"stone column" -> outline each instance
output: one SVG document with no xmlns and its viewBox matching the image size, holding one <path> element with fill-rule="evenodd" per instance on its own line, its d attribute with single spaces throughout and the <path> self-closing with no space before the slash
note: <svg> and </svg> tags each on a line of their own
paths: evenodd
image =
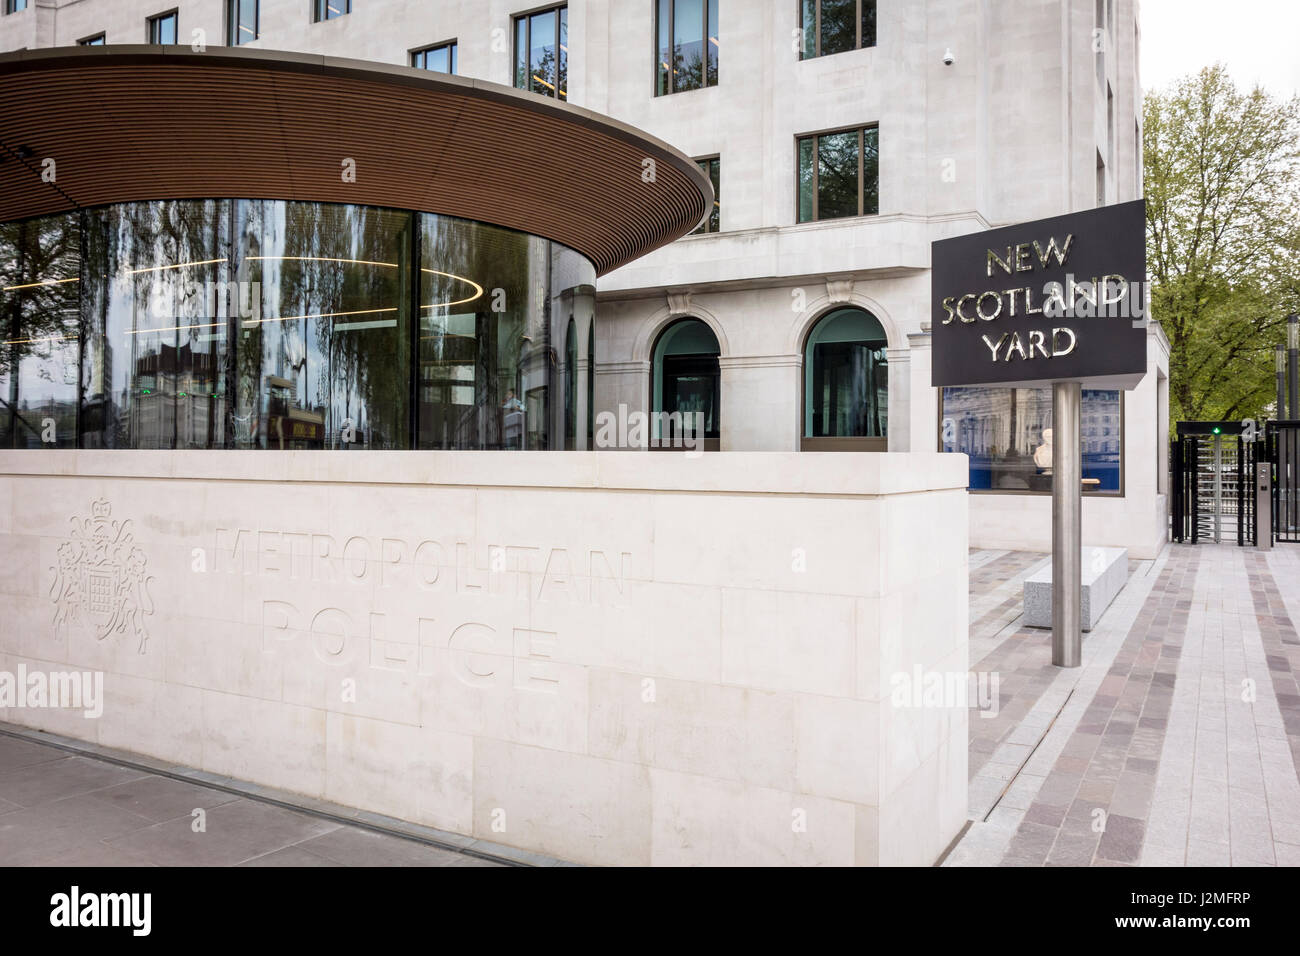
<svg viewBox="0 0 1300 956">
<path fill-rule="evenodd" d="M 921 332 L 908 334 L 910 348 L 909 377 L 910 409 L 910 452 L 932 452 L 938 448 L 938 390 L 931 386 L 931 335 L 927 324 Z"/>
<path fill-rule="evenodd" d="M 889 452 L 906 452 L 911 450 L 912 433 L 911 410 L 911 348 L 891 348 L 887 350 L 888 388 L 888 427 L 887 432 Z"/>
</svg>

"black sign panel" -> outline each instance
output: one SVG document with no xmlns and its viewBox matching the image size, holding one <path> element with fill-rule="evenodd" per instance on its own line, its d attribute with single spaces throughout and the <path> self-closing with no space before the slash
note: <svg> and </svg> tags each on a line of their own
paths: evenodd
<svg viewBox="0 0 1300 956">
<path fill-rule="evenodd" d="M 934 242 L 932 249 L 932 384 L 936 386 L 987 385 L 1041 386 L 1056 381 L 1079 381 L 1094 387 L 1135 388 L 1146 370 L 1146 304 L 1145 201 L 1141 200 Z"/>
</svg>

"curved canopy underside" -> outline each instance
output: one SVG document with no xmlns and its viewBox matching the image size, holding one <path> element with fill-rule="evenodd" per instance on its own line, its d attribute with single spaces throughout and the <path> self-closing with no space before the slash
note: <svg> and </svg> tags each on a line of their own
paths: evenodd
<svg viewBox="0 0 1300 956">
<path fill-rule="evenodd" d="M 484 81 L 352 60 L 229 47 L 196 54 L 185 47 L 103 46 L 26 51 L 0 57 L 0 222 L 122 201 L 238 197 L 366 204 L 458 216 L 538 235 L 578 250 L 603 274 L 691 231 L 713 204 L 708 179 L 688 157 L 631 127 L 576 107 Z"/>
</svg>

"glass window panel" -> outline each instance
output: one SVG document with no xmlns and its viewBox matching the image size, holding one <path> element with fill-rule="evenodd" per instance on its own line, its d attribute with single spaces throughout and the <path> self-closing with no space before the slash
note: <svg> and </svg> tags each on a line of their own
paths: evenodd
<svg viewBox="0 0 1300 956">
<path fill-rule="evenodd" d="M 673 0 L 658 0 L 657 9 L 657 34 L 656 95 L 665 95 L 671 92 L 670 81 L 671 62 L 673 58 L 671 36 L 671 8 Z"/>
<path fill-rule="evenodd" d="M 588 337 L 587 364 L 587 438 L 586 449 L 591 450 L 595 449 L 594 438 L 594 422 L 595 418 L 594 397 L 594 385 L 596 370 L 594 348 L 594 318 L 589 322 Z"/>
<path fill-rule="evenodd" d="M 0 447 L 76 447 L 76 415 L 79 387 L 79 302 L 80 240 L 79 217 L 73 214 L 2 225 L 0 233 Z"/>
<path fill-rule="evenodd" d="M 567 326 L 565 350 L 564 397 L 564 446 L 566 450 L 573 450 L 576 446 L 577 424 L 577 360 L 578 354 L 577 345 L 576 325 L 571 317 Z"/>
<path fill-rule="evenodd" d="M 877 127 L 863 129 L 863 214 L 879 214 L 879 132 Z"/>
<path fill-rule="evenodd" d="M 655 347 L 653 364 L 654 412 L 698 414 L 704 425 L 704 438 L 719 439 L 720 386 L 719 347 L 713 331 L 699 319 L 683 319 L 670 326 L 661 336 Z M 651 438 L 673 440 L 675 428 L 671 423 L 666 433 L 660 429 L 660 422 L 657 418 L 653 424 L 654 433 Z"/>
<path fill-rule="evenodd" d="M 704 0 L 675 0 L 673 21 L 674 67 L 673 87 L 675 92 L 702 88 L 705 80 Z"/>
<path fill-rule="evenodd" d="M 351 12 L 351 0 L 316 0 L 315 7 L 315 20 L 320 21 L 334 19 Z"/>
<path fill-rule="evenodd" d="M 943 389 L 943 434 L 951 434 L 953 440 L 943 443 L 943 450 L 965 453 L 970 457 L 970 489 L 1051 493 L 1052 420 L 1051 388 L 1027 389 L 964 387 Z M 1085 493 L 1118 494 L 1122 486 L 1122 400 L 1120 391 L 1084 389 L 1081 415 L 1083 478 L 1098 480 L 1097 486 L 1085 487 Z"/>
<path fill-rule="evenodd" d="M 556 96 L 557 70 L 557 53 L 556 46 L 557 14 L 553 10 L 530 16 L 529 33 L 529 87 L 532 91 L 552 96 Z"/>
<path fill-rule="evenodd" d="M 888 413 L 888 392 L 887 341 L 882 327 L 875 317 L 860 309 L 838 309 L 823 317 L 809 336 L 805 349 L 805 402 L 804 425 L 806 437 L 887 437 Z"/>
<path fill-rule="evenodd" d="M 698 166 L 710 179 L 714 192 L 714 202 L 711 212 L 691 234 L 715 232 L 719 231 L 720 219 L 720 160 L 716 158 L 696 161 Z"/>
<path fill-rule="evenodd" d="M 812 221 L 815 213 L 815 199 L 814 180 L 816 172 L 815 159 L 816 137 L 811 137 L 799 140 L 798 222 Z"/>
<path fill-rule="evenodd" d="M 858 162 L 858 131 L 824 134 L 818 137 L 818 198 L 817 219 L 828 219 L 859 215 Z"/>
<path fill-rule="evenodd" d="M 150 42 L 156 44 L 176 44 L 177 15 L 173 13 L 157 17 L 150 20 Z"/>
<path fill-rule="evenodd" d="M 239 318 L 237 443 L 242 446 L 280 449 L 333 448 L 393 449 L 409 447 L 408 402 L 410 214 L 366 207 L 254 200 L 238 204 L 239 271 L 257 292 L 257 314 Z"/>
<path fill-rule="evenodd" d="M 418 446 L 426 449 L 540 449 L 564 447 L 566 410 L 555 349 L 568 348 L 566 333 L 571 309 L 563 305 L 566 290 L 595 282 L 594 269 L 580 255 L 559 245 L 512 231 L 448 217 L 421 215 L 418 386 Z"/>
<path fill-rule="evenodd" d="M 709 218 L 709 231 L 714 232 L 719 231 L 720 225 L 720 159 L 714 158 L 708 162 L 708 171 L 714 192 L 714 202 L 712 211 Z"/>
<path fill-rule="evenodd" d="M 802 47 L 801 54 L 803 58 L 814 58 L 817 54 L 816 44 L 817 36 L 817 0 L 802 0 L 801 7 Z"/>
<path fill-rule="evenodd" d="M 560 98 L 567 98 L 567 62 L 568 56 L 567 7 L 559 9 L 559 40 L 557 89 Z"/>
<path fill-rule="evenodd" d="M 225 448 L 229 411 L 227 383 L 230 366 L 230 344 L 227 311 L 229 288 L 228 203 L 215 201 L 159 201 L 125 204 L 87 212 L 87 262 L 83 274 L 82 317 L 85 330 L 81 432 L 84 447 L 129 448 Z"/>
<path fill-rule="evenodd" d="M 257 39 L 258 35 L 258 0 L 230 0 L 230 35 L 229 42 L 233 45 L 237 45 Z"/>
<path fill-rule="evenodd" d="M 450 45 L 450 74 L 458 74 L 458 44 L 454 43 Z"/>
<path fill-rule="evenodd" d="M 718 28 L 718 0 L 708 0 L 708 17 L 706 33 L 707 72 L 706 84 L 710 86 L 718 85 L 718 74 L 719 54 L 720 50 Z"/>
<path fill-rule="evenodd" d="M 821 55 L 828 55 L 856 49 L 857 25 L 855 21 L 858 15 L 857 0 L 821 0 L 821 22 L 820 27 Z"/>
<path fill-rule="evenodd" d="M 529 89 L 528 54 L 528 27 L 529 21 L 527 17 L 519 17 L 515 23 L 515 79 L 514 84 L 516 88 Z"/>
<path fill-rule="evenodd" d="M 872 47 L 876 45 L 876 16 L 877 0 L 861 0 L 861 47 Z"/>
</svg>

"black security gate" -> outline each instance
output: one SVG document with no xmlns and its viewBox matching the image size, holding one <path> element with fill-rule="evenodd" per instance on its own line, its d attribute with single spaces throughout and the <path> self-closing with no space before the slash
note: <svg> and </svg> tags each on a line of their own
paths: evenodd
<svg viewBox="0 0 1300 956">
<path fill-rule="evenodd" d="M 1174 541 L 1194 544 L 1205 541 L 1254 545 L 1256 540 L 1254 473 L 1264 442 L 1256 440 L 1256 430 L 1235 422 L 1182 422 L 1177 425 L 1177 436 L 1171 444 L 1171 534 Z"/>
<path fill-rule="evenodd" d="M 1272 524 L 1274 540 L 1279 543 L 1300 543 L 1300 420 L 1268 422 L 1266 434 L 1269 461 L 1273 464 Z"/>
</svg>

